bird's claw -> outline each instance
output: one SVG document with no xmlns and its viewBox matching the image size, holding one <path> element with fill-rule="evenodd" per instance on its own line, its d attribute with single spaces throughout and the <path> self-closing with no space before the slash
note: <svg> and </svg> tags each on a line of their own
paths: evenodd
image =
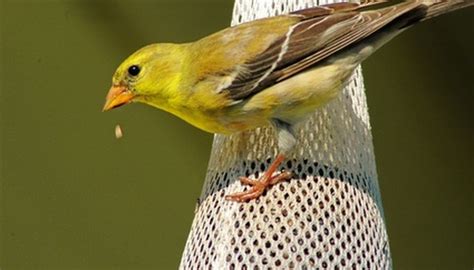
<svg viewBox="0 0 474 270">
<path fill-rule="evenodd" d="M 257 198 L 269 187 L 278 183 L 282 181 L 290 179 L 292 175 L 291 172 L 282 172 L 274 176 L 269 176 L 265 174 L 263 177 L 258 180 L 252 179 L 245 177 L 240 177 L 240 182 L 244 185 L 248 185 L 252 187 L 246 191 L 234 193 L 226 196 L 225 199 L 230 201 L 243 202 L 249 201 Z"/>
</svg>

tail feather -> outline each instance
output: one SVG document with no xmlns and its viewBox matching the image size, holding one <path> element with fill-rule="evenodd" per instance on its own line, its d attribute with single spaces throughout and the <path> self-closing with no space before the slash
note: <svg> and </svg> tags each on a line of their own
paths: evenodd
<svg viewBox="0 0 474 270">
<path fill-rule="evenodd" d="M 423 4 L 428 7 L 425 16 L 420 20 L 423 21 L 452 11 L 474 5 L 474 0 L 437 0 L 439 1 L 433 0 L 422 0 Z"/>
<path fill-rule="evenodd" d="M 358 48 L 358 60 L 362 61 L 393 38 L 417 23 L 452 11 L 474 5 L 474 0 L 406 0 L 404 2 L 378 10 L 374 12 L 391 11 L 395 18 L 380 29 L 361 41 L 355 44 L 350 48 Z M 370 54 L 363 54 L 367 45 L 371 47 Z M 368 12 L 373 12 L 369 10 Z"/>
</svg>

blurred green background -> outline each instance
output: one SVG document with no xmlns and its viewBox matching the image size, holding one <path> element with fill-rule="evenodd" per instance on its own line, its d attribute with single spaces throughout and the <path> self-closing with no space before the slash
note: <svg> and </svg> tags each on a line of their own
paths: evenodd
<svg viewBox="0 0 474 270">
<path fill-rule="evenodd" d="M 229 25 L 233 2 L 217 0 L 197 1 L 171 0 L 35 1 L 31 0 L 1 1 L 0 7 L 1 53 L 0 65 L 1 95 L 0 99 L 1 125 L 1 235 L 0 268 L 4 270 L 17 269 L 173 269 L 177 267 L 191 223 L 196 200 L 200 193 L 211 147 L 212 137 L 165 113 L 144 105 L 131 105 L 106 114 L 100 111 L 115 68 L 128 55 L 141 46 L 156 42 L 183 42 L 195 40 Z M 474 26 L 472 7 L 425 23 L 409 31 L 385 47 L 365 63 L 364 68 L 379 176 L 394 265 L 398 269 L 471 269 L 474 261 L 473 242 L 473 124 Z M 114 139 L 114 125 L 121 124 L 125 136 L 121 140 Z"/>
</svg>

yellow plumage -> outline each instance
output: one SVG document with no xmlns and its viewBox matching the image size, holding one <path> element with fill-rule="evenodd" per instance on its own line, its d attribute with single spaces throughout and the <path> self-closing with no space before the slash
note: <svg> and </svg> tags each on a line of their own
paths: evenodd
<svg viewBox="0 0 474 270">
<path fill-rule="evenodd" d="M 423 0 L 406 1 L 393 6 L 371 10 L 361 9 L 381 2 L 371 0 L 361 4 L 339 3 L 299 11 L 289 14 L 255 21 L 226 29 L 192 43 L 182 44 L 153 44 L 140 49 L 125 60 L 118 68 L 113 78 L 113 86 L 109 92 L 104 111 L 131 102 L 142 102 L 174 114 L 195 126 L 208 132 L 228 134 L 270 124 L 274 125 L 278 134 L 279 147 L 282 152 L 259 183 L 248 179 L 242 181 L 255 186 L 247 192 L 231 196 L 232 200 L 244 201 L 259 196 L 267 186 L 286 177 L 272 176 L 284 154 L 291 150 L 295 142 L 292 126 L 301 121 L 310 113 L 335 97 L 344 86 L 355 67 L 385 43 L 411 25 L 415 23 L 455 9 L 473 5 L 474 1 L 433 1 Z"/>
</svg>

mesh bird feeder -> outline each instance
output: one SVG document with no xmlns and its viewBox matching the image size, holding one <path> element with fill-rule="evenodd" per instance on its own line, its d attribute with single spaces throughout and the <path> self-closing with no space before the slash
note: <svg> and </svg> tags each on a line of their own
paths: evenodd
<svg viewBox="0 0 474 270">
<path fill-rule="evenodd" d="M 245 189 L 238 180 L 241 175 L 258 178 L 267 168 L 278 152 L 274 129 L 267 127 L 229 136 L 215 135 L 206 179 L 181 261 L 180 269 L 391 269 L 391 259 L 375 165 L 371 131 L 361 69 L 357 68 L 350 82 L 336 100 L 315 111 L 310 119 L 296 127 L 298 141 L 297 146 L 279 169 L 293 172 L 293 179 L 273 186 L 258 199 L 245 203 L 228 202 L 224 196 Z M 232 25 L 337 1 L 295 0 L 236 0 L 233 13 Z"/>
</svg>

